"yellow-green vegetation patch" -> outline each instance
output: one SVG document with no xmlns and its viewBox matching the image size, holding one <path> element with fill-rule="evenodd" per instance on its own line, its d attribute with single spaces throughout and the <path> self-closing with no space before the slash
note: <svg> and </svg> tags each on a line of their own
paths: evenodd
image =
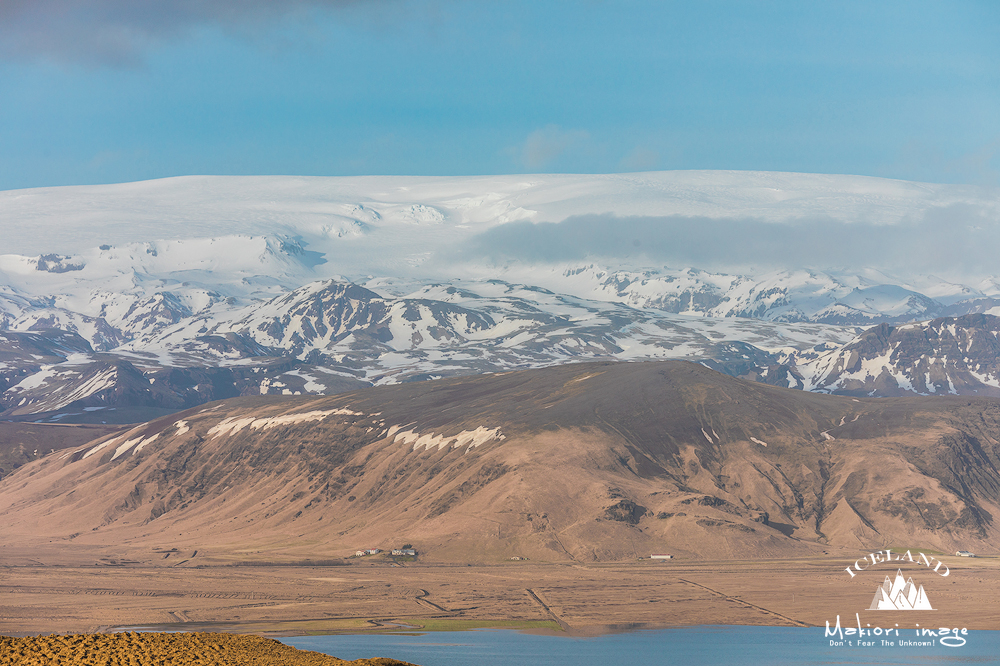
<svg viewBox="0 0 1000 666">
<path fill-rule="evenodd" d="M 397 618 L 398 622 L 419 626 L 421 631 L 459 631 L 489 628 L 498 628 L 518 630 L 543 629 L 561 630 L 560 626 L 552 620 L 504 620 L 470 619 L 430 618 Z M 403 631 L 412 632 L 411 628 Z"/>
<path fill-rule="evenodd" d="M 375 628 L 370 622 L 364 619 L 355 619 L 328 619 L 298 620 L 252 623 L 243 623 L 239 625 L 241 630 L 256 632 L 299 632 L 320 635 L 327 633 L 354 633 Z"/>
</svg>

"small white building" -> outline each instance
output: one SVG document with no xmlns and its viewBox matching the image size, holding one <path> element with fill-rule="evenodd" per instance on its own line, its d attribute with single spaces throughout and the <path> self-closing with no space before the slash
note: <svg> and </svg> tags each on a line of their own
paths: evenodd
<svg viewBox="0 0 1000 666">
<path fill-rule="evenodd" d="M 651 559 L 656 560 L 664 560 L 673 559 L 673 554 L 660 554 L 651 554 Z"/>
<path fill-rule="evenodd" d="M 368 555 L 374 555 L 378 554 L 382 552 L 381 549 L 375 548 L 371 548 L 373 549 L 368 549 L 364 552 Z"/>
<path fill-rule="evenodd" d="M 967 551 L 961 550 L 963 551 L 958 551 L 956 552 L 956 556 L 963 557 L 976 557 L 974 553 Z"/>
<path fill-rule="evenodd" d="M 416 552 L 415 549 L 409 548 L 403 549 L 393 549 L 390 553 L 394 556 L 416 556 Z"/>
<path fill-rule="evenodd" d="M 362 557 L 369 553 L 368 552 L 364 550 L 357 550 L 355 554 L 356 557 Z"/>
</svg>

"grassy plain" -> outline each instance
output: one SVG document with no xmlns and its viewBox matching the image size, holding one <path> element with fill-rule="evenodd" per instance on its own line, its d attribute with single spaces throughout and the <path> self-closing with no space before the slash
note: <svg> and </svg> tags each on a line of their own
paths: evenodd
<svg viewBox="0 0 1000 666">
<path fill-rule="evenodd" d="M 747 561 L 642 561 L 608 564 L 505 562 L 489 565 L 398 563 L 386 559 L 363 558 L 342 566 L 157 566 L 122 564 L 115 566 L 42 565 L 0 566 L 0 635 L 101 632 L 117 629 L 205 631 L 281 635 L 463 629 L 492 626 L 583 635 L 643 628 L 705 624 L 823 626 L 827 621 L 876 626 L 940 626 L 994 629 L 1000 625 L 1000 559 L 940 557 L 951 570 L 945 578 L 925 566 L 908 562 L 874 565 L 851 578 L 842 557 Z M 867 611 L 878 585 L 898 571 L 925 589 L 935 611 Z"/>
</svg>

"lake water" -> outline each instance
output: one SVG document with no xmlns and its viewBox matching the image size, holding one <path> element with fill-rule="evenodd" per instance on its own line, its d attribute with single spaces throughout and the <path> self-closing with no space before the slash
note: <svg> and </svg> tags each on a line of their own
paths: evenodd
<svg viewBox="0 0 1000 666">
<path fill-rule="evenodd" d="M 970 630 L 962 646 L 899 647 L 898 640 L 918 640 L 902 631 L 895 646 L 881 646 L 882 637 L 873 637 L 874 646 L 858 647 L 856 637 L 846 636 L 843 646 L 831 646 L 823 628 L 720 626 L 698 626 L 616 634 L 584 638 L 527 634 L 506 630 L 480 630 L 461 632 L 432 632 L 420 635 L 339 635 L 283 638 L 283 642 L 302 649 L 317 651 L 345 659 L 383 656 L 399 659 L 423 666 L 643 666 L 651 665 L 722 666 L 752 664 L 766 666 L 784 666 L 889 664 L 931 666 L 939 664 L 1000 664 L 1000 631 Z"/>
</svg>

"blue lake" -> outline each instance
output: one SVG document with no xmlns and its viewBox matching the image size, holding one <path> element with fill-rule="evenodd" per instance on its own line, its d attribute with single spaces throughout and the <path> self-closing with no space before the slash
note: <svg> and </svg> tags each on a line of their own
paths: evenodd
<svg viewBox="0 0 1000 666">
<path fill-rule="evenodd" d="M 420 635 L 338 635 L 282 638 L 287 644 L 348 659 L 383 656 L 426 666 L 635 666 L 666 664 L 690 666 L 722 666 L 751 664 L 769 666 L 896 664 L 930 666 L 938 664 L 1000 664 L 1000 631 L 969 631 L 963 646 L 903 647 L 882 647 L 880 638 L 870 647 L 847 646 L 833 648 L 823 628 L 720 626 L 697 626 L 625 633 L 583 638 L 528 634 L 505 630 L 480 630 L 461 632 L 432 632 Z M 902 635 L 904 639 L 917 639 L 911 635 Z"/>
</svg>

